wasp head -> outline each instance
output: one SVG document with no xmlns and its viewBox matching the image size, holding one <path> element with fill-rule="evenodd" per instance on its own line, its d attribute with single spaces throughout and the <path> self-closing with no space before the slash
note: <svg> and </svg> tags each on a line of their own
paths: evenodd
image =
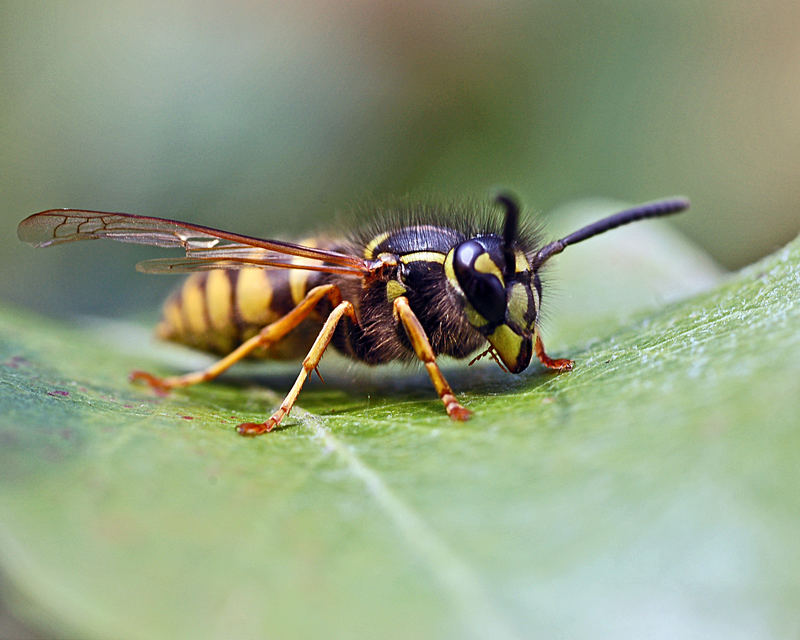
<svg viewBox="0 0 800 640">
<path fill-rule="evenodd" d="M 449 282 L 464 300 L 466 317 L 470 324 L 486 338 L 509 371 L 516 374 L 522 371 L 530 364 L 540 293 L 538 281 L 524 252 L 515 247 L 519 209 L 510 197 L 502 195 L 496 200 L 506 208 L 506 217 L 503 235 L 489 234 L 471 238 L 454 247 L 448 254 L 445 261 L 445 271 Z"/>
</svg>

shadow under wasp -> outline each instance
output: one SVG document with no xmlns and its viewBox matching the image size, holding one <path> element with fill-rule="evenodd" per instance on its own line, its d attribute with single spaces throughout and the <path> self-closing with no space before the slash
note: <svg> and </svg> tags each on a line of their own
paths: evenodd
<svg viewBox="0 0 800 640">
<path fill-rule="evenodd" d="M 300 374 L 277 410 L 262 423 L 241 423 L 236 430 L 245 436 L 272 431 L 292 409 L 306 380 L 330 344 L 344 355 L 371 365 L 397 360 L 422 362 L 450 418 L 466 421 L 472 414 L 456 398 L 435 360 L 439 354 L 462 359 L 484 348 L 474 360 L 487 355 L 510 374 L 525 371 L 534 354 L 545 367 L 559 371 L 571 370 L 573 361 L 548 357 L 538 327 L 542 298 L 541 267 L 551 258 L 573 244 L 634 221 L 677 213 L 690 206 L 685 198 L 673 198 L 637 206 L 600 220 L 543 246 L 529 224 L 522 222 L 515 198 L 503 193 L 494 200 L 505 211 L 502 220 L 486 211 L 408 205 L 379 215 L 373 223 L 342 238 L 316 237 L 297 243 L 247 236 L 195 224 L 147 216 L 68 209 L 47 210 L 30 216 L 18 225 L 18 238 L 39 247 L 97 238 L 186 250 L 183 257 L 147 260 L 136 265 L 143 273 L 193 273 L 166 302 L 157 335 L 225 356 L 204 370 L 165 378 L 137 370 L 131 377 L 145 382 L 160 392 L 213 379 L 245 357 L 285 359 L 304 357 Z"/>
</svg>

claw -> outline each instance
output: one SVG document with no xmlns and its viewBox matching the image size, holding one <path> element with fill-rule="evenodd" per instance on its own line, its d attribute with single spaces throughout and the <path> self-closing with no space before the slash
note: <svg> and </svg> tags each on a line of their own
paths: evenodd
<svg viewBox="0 0 800 640">
<path fill-rule="evenodd" d="M 166 383 L 164 379 L 144 371 L 136 370 L 129 375 L 129 379 L 131 382 L 142 381 L 149 385 L 158 395 L 167 395 L 171 387 L 171 386 Z"/>
<path fill-rule="evenodd" d="M 557 371 L 569 371 L 573 369 L 574 361 L 567 359 L 556 359 L 552 360 L 545 364 L 548 368 L 553 369 Z"/>
<path fill-rule="evenodd" d="M 469 420 L 472 414 L 472 411 L 458 404 L 457 406 L 447 409 L 448 416 L 452 419 L 458 421 L 464 421 Z"/>
<path fill-rule="evenodd" d="M 250 422 L 242 423 L 237 426 L 237 431 L 240 435 L 247 436 L 257 436 L 271 431 L 275 429 L 281 421 L 289 412 L 282 406 L 268 419 L 262 423 L 256 423 Z"/>
<path fill-rule="evenodd" d="M 240 435 L 252 437 L 260 435 L 272 431 L 277 424 L 278 423 L 271 418 L 262 423 L 258 423 L 248 422 L 242 423 L 237 426 L 237 431 Z"/>
<path fill-rule="evenodd" d="M 567 359 L 551 359 L 545 351 L 544 346 L 538 333 L 536 335 L 535 350 L 536 354 L 542 365 L 550 369 L 561 372 L 565 371 L 569 371 L 573 369 L 574 361 Z"/>
</svg>

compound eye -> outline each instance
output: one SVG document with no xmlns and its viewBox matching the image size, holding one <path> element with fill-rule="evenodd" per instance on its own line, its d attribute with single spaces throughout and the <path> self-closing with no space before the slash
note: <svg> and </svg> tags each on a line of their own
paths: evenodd
<svg viewBox="0 0 800 640">
<path fill-rule="evenodd" d="M 456 248 L 453 258 L 453 268 L 460 287 L 464 292 L 469 302 L 476 311 L 491 324 L 502 323 L 505 319 L 507 301 L 505 287 L 500 277 L 501 271 L 491 259 L 483 246 L 475 240 L 470 240 L 463 243 Z"/>
</svg>

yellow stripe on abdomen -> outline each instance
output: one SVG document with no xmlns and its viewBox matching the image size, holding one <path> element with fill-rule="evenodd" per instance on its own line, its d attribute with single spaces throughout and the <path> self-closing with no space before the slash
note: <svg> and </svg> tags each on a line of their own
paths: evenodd
<svg viewBox="0 0 800 640">
<path fill-rule="evenodd" d="M 311 271 L 252 268 L 235 270 L 215 270 L 190 275 L 177 292 L 170 297 L 164 305 L 162 320 L 157 329 L 157 336 L 194 347 L 222 354 L 229 353 L 232 349 L 293 309 L 305 296 L 310 286 L 314 286 L 318 275 Z M 257 349 L 251 357 L 286 358 L 302 357 L 310 346 L 319 329 L 320 319 L 315 316 L 305 321 L 285 338 L 268 349 Z"/>
<path fill-rule="evenodd" d="M 205 290 L 205 281 L 208 275 L 204 273 L 198 273 L 190 276 L 184 284 L 181 294 L 182 308 L 182 315 L 187 332 L 198 337 L 204 336 L 208 332 L 209 328 L 206 317 Z"/>
<path fill-rule="evenodd" d="M 208 314 L 212 329 L 225 334 L 231 333 L 234 327 L 232 306 L 233 302 L 231 281 L 228 272 L 221 270 L 209 271 L 206 286 L 206 304 L 208 308 Z"/>
<path fill-rule="evenodd" d="M 157 336 L 162 339 L 175 339 L 179 336 L 183 335 L 185 331 L 182 315 L 180 297 L 179 293 L 175 293 L 168 298 L 163 307 L 162 314 L 162 319 L 157 327 L 156 332 Z"/>
<path fill-rule="evenodd" d="M 242 323 L 263 326 L 276 317 L 271 310 L 270 306 L 273 296 L 273 290 L 267 270 L 256 268 L 246 268 L 238 271 L 238 277 L 236 281 L 235 302 L 239 318 Z"/>
</svg>

